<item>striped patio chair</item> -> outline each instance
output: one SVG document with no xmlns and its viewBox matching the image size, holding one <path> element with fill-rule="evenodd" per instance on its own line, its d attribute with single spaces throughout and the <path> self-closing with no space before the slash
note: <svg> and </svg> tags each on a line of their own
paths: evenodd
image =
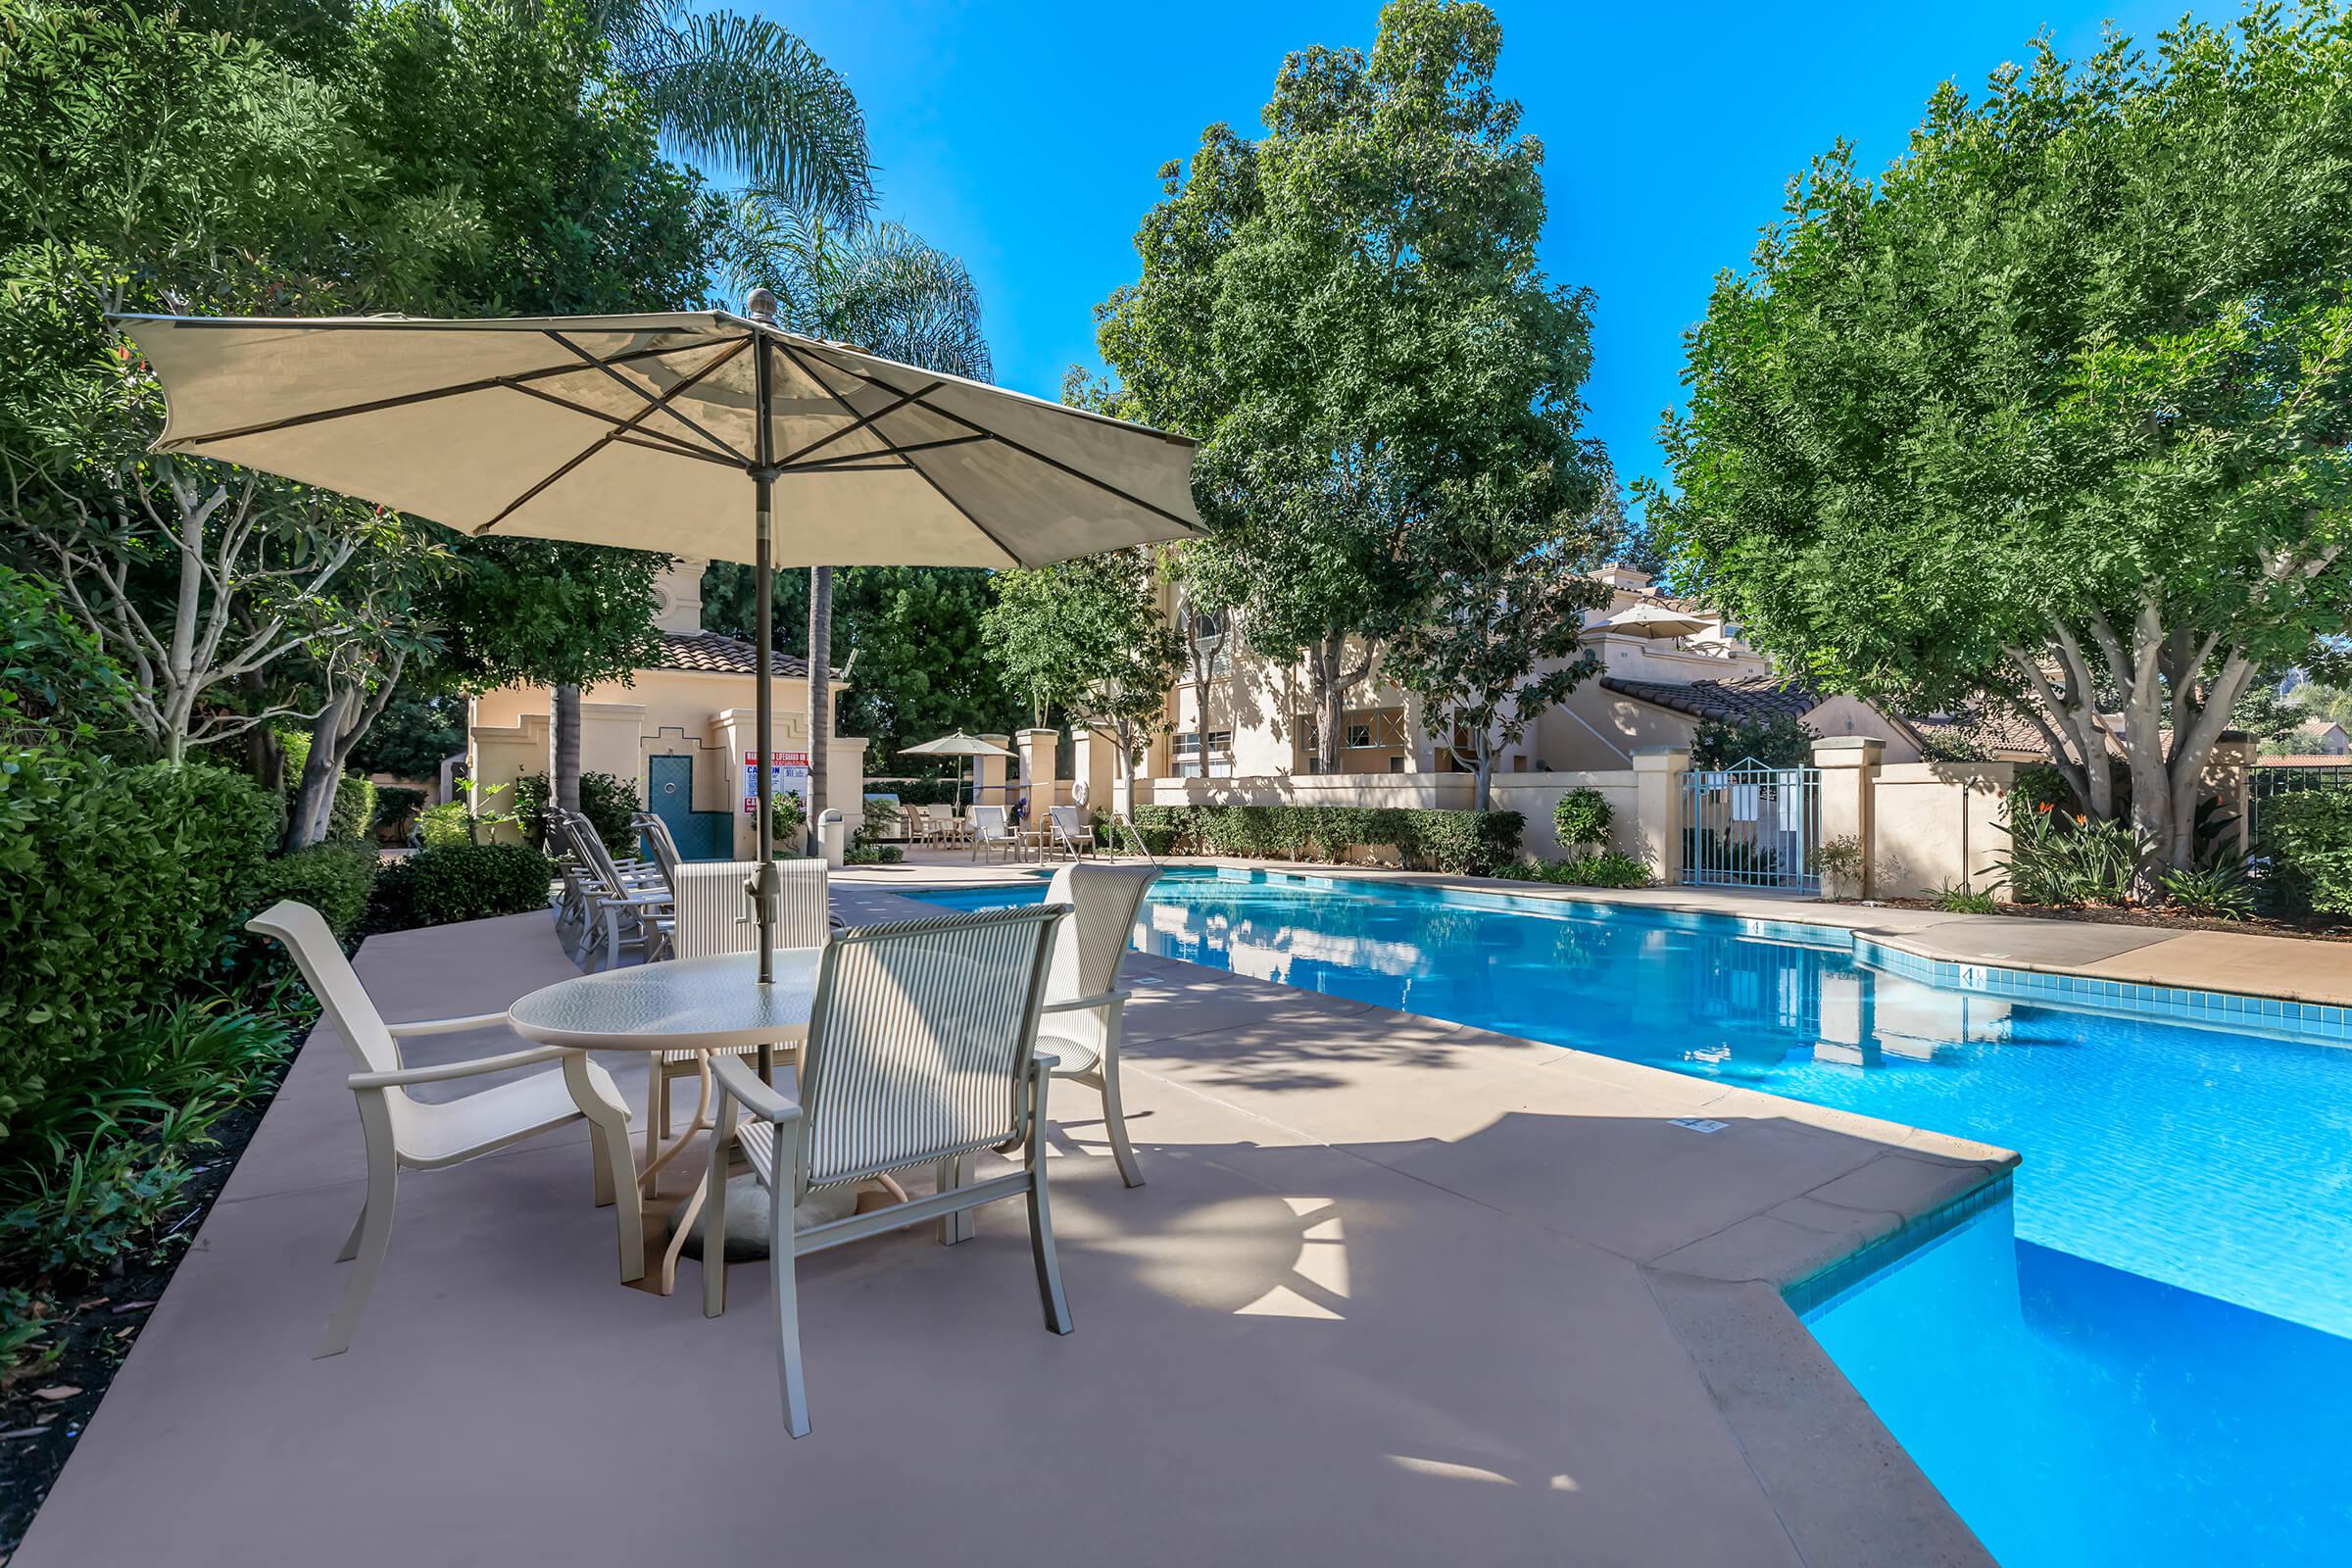
<svg viewBox="0 0 2352 1568">
<path fill-rule="evenodd" d="M 824 951 L 800 1064 L 798 1102 L 777 1093 L 741 1056 L 715 1058 L 720 1135 L 711 1138 L 704 1191 L 703 1274 L 706 1315 L 724 1311 L 726 1183 L 730 1146 L 737 1146 L 768 1195 L 768 1228 L 778 1322 L 785 1429 L 796 1439 L 810 1431 L 795 1295 L 796 1257 L 935 1218 L 950 1242 L 948 1219 L 1003 1198 L 1025 1197 L 1036 1271 L 1048 1329 L 1065 1335 L 1071 1326 L 1052 1236 L 1043 1135 L 1051 1061 L 1036 1050 L 1037 1028 L 1054 932 L 1067 907 L 1048 905 L 859 928 L 840 934 Z M 940 1191 L 860 1213 L 854 1211 L 858 1184 L 925 1166 L 939 1172 Z M 956 1183 L 950 1173 L 983 1149 L 1021 1155 L 1020 1169 L 975 1183 Z"/>
</svg>

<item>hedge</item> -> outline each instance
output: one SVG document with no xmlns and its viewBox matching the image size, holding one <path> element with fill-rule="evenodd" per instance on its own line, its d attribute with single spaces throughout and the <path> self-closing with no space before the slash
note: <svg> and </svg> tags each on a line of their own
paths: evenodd
<svg viewBox="0 0 2352 1568">
<path fill-rule="evenodd" d="M 426 805 L 427 792 L 420 788 L 397 785 L 374 786 L 375 800 L 371 825 L 379 842 L 403 842 L 414 827 L 414 820 Z"/>
<path fill-rule="evenodd" d="M 1208 854 L 1256 858 L 1281 858 L 1338 861 L 1354 846 L 1393 848 L 1406 864 L 1456 874 L 1487 874 L 1517 859 L 1525 819 L 1519 812 L 1431 808 L 1208 805 L 1176 807 L 1143 806 L 1134 809 L 1134 821 L 1152 853 Z"/>
<path fill-rule="evenodd" d="M 2331 914 L 2352 914 L 2352 790 L 2315 789 L 2275 796 L 2261 805 L 2263 837 L 2273 864 L 2271 882 L 2280 903 L 2290 909 Z"/>
<path fill-rule="evenodd" d="M 643 808 L 635 784 L 618 776 L 600 772 L 584 772 L 580 779 L 580 810 L 596 828 L 601 839 L 615 858 L 634 856 L 637 833 L 632 819 L 635 812 Z M 547 843 L 545 813 L 551 798 L 548 777 L 544 772 L 522 776 L 514 782 L 513 807 L 526 841 L 536 848 Z M 785 830 L 779 819 L 778 832 Z"/>
<path fill-rule="evenodd" d="M 371 931 L 394 931 L 546 908 L 554 872 L 553 862 L 535 848 L 511 844 L 458 844 L 426 849 L 385 867 L 377 878 L 368 925 Z"/>
<path fill-rule="evenodd" d="M 283 821 L 283 802 L 240 774 L 202 764 L 122 764 L 104 758 L 34 748 L 0 752 L 0 1132 L 17 1108 L 38 1097 L 53 1070 L 98 1054 L 107 1036 L 170 997 L 175 988 L 223 960 L 224 940 L 247 913 Z"/>
<path fill-rule="evenodd" d="M 315 846 L 267 861 L 261 868 L 245 906 L 259 911 L 281 899 L 292 899 L 318 909 L 337 937 L 347 943 L 356 935 L 367 912 L 379 865 L 374 846 L 329 843 Z"/>
</svg>

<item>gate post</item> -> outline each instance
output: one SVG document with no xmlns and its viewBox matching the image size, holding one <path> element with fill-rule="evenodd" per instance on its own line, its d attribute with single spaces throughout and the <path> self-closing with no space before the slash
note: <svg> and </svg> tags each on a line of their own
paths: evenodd
<svg viewBox="0 0 2352 1568">
<path fill-rule="evenodd" d="M 1876 898 L 1875 796 L 1885 742 L 1881 738 L 1864 736 L 1834 736 L 1815 741 L 1812 760 L 1821 779 L 1819 848 L 1845 837 L 1854 840 L 1861 849 L 1858 888 L 1841 881 L 1833 889 L 1824 878 L 1823 897 Z"/>
<path fill-rule="evenodd" d="M 1664 885 L 1680 884 L 1684 875 L 1684 806 L 1690 754 L 1687 748 L 1666 746 L 1639 747 L 1632 756 L 1636 786 L 1636 810 L 1642 855 Z"/>
</svg>

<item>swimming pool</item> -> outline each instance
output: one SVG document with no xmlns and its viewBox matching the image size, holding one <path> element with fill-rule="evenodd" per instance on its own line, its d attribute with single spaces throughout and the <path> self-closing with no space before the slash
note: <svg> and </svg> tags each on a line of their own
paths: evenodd
<svg viewBox="0 0 2352 1568">
<path fill-rule="evenodd" d="M 2008 1564 L 2304 1561 L 2352 1557 L 2352 1498 L 2341 1438 L 2319 1441 L 2316 1413 L 2352 1410 L 2352 1049 L 2292 1037 L 2276 1018 L 2230 1030 L 1936 987 L 1858 961 L 1843 932 L 1361 881 L 1178 866 L 1156 884 L 1136 930 L 1143 951 L 1666 1068 L 2019 1150 L 2013 1212 L 1984 1217 L 1810 1316 L 1825 1348 L 1996 1554 Z M 923 895 L 960 908 L 1041 899 L 1034 886 Z M 2007 1248 L 2014 1256 L 1997 1271 L 1974 1266 Z"/>
</svg>

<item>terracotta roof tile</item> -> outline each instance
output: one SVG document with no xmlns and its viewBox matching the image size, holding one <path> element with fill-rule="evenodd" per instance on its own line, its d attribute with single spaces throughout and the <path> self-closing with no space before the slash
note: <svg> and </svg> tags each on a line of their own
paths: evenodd
<svg viewBox="0 0 2352 1568">
<path fill-rule="evenodd" d="M 756 647 L 752 642 L 711 632 L 690 633 L 662 631 L 663 653 L 658 667 L 708 673 L 754 675 Z M 772 668 L 778 677 L 806 678 L 808 668 L 806 659 L 779 651 L 773 656 Z"/>
<path fill-rule="evenodd" d="M 1820 705 L 1824 696 L 1807 688 L 1767 675 L 1677 682 L 1648 681 L 1603 674 L 1598 681 L 1603 689 L 1698 718 L 1730 722 L 1743 722 L 1780 717 L 1801 717 Z"/>
</svg>

